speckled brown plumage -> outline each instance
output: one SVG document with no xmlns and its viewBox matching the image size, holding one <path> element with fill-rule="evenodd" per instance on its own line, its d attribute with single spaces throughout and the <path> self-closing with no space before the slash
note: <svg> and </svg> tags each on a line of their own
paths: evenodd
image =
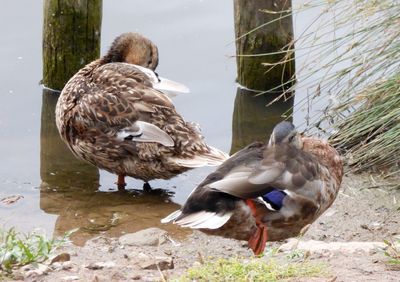
<svg viewBox="0 0 400 282">
<path fill-rule="evenodd" d="M 71 78 L 65 86 L 58 101 L 56 109 L 56 123 L 62 138 L 76 156 L 89 162 L 100 168 L 122 176 L 129 176 L 147 181 L 154 179 L 168 179 L 193 167 L 204 165 L 216 165 L 226 159 L 226 155 L 220 151 L 207 145 L 198 130 L 196 125 L 185 121 L 177 112 L 169 97 L 161 91 L 156 89 L 157 84 L 161 81 L 157 74 L 152 72 L 158 64 L 158 52 L 156 47 L 152 42 L 138 34 L 132 33 L 126 33 L 117 38 L 105 56 L 87 65 Z M 156 139 L 147 142 L 142 140 L 141 122 L 153 125 L 152 130 L 161 136 L 160 142 Z M 201 159 L 200 163 L 191 164 L 197 159 Z"/>
<path fill-rule="evenodd" d="M 173 221 L 181 226 L 198 229 L 208 234 L 222 236 L 242 240 L 249 240 L 249 244 L 258 228 L 264 226 L 268 232 L 268 240 L 275 241 L 299 235 L 302 229 L 316 220 L 334 201 L 339 190 L 343 174 L 343 165 L 340 157 L 334 148 L 326 142 L 316 138 L 308 137 L 301 137 L 290 123 L 283 122 L 276 126 L 268 144 L 254 143 L 238 152 L 225 162 L 213 173 L 208 176 L 191 194 L 181 210 L 176 212 L 165 218 L 163 222 Z M 262 197 L 272 191 L 283 191 L 287 194 L 278 210 L 272 208 Z M 247 204 L 248 198 L 254 205 L 254 210 Z M 259 252 L 263 247 L 256 250 L 252 247 L 255 253 Z"/>
</svg>

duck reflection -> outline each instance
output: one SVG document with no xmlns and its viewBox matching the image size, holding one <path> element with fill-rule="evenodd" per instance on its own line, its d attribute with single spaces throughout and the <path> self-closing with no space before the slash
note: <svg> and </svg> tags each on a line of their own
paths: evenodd
<svg viewBox="0 0 400 282">
<path fill-rule="evenodd" d="M 268 94 L 258 95 L 254 92 L 238 87 L 236 95 L 232 123 L 232 141 L 230 154 L 232 154 L 249 144 L 256 141 L 260 141 L 265 142 L 268 138 L 273 129 L 276 124 L 285 119 L 286 116 L 290 116 L 293 107 L 294 99 L 292 98 L 284 100 L 282 99 L 273 103 L 271 106 L 266 106 L 278 96 Z"/>
<path fill-rule="evenodd" d="M 59 136 L 55 123 L 54 112 L 58 97 L 58 93 L 44 88 L 43 93 L 41 121 L 41 160 L 40 173 L 42 181 L 40 188 L 40 208 L 46 213 L 58 215 L 54 230 L 54 236 L 60 236 L 70 230 L 78 228 L 71 238 L 75 244 L 82 245 L 89 239 L 100 234 L 111 236 L 118 236 L 125 233 L 134 232 L 148 227 L 161 226 L 159 218 L 181 207 L 169 200 L 173 193 L 158 188 L 146 193 L 134 190 L 113 193 L 99 192 L 99 172 L 97 168 L 79 160 L 70 152 Z M 179 238 L 191 232 L 179 230 L 174 226 L 163 226 L 161 227 Z"/>
</svg>

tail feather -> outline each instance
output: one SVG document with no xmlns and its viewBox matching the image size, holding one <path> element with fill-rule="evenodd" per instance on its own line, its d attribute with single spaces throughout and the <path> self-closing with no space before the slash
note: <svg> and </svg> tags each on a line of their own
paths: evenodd
<svg viewBox="0 0 400 282">
<path fill-rule="evenodd" d="M 162 219 L 161 218 L 161 223 L 168 223 L 175 220 L 177 218 L 182 214 L 181 210 L 177 210 L 175 211 L 166 217 Z"/>
<path fill-rule="evenodd" d="M 175 224 L 181 225 L 179 226 L 184 227 L 188 227 L 194 229 L 216 229 L 222 227 L 232 216 L 233 212 L 223 213 L 225 214 L 220 214 L 213 212 L 202 211 L 186 215 L 179 210 L 174 212 L 165 218 L 161 220 L 162 223 L 166 223 L 171 221 Z"/>
<path fill-rule="evenodd" d="M 208 146 L 209 150 L 210 151 L 198 154 L 191 158 L 178 158 L 176 157 L 170 158 L 170 162 L 171 161 L 181 166 L 185 167 L 194 168 L 206 166 L 217 166 L 221 164 L 229 158 L 229 155 L 220 150 L 210 146 Z"/>
</svg>

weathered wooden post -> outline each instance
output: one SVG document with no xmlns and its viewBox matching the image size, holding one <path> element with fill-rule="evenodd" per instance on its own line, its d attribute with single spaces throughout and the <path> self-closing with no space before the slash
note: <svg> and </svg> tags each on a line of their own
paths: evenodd
<svg viewBox="0 0 400 282">
<path fill-rule="evenodd" d="M 279 63 L 285 58 L 294 59 L 294 53 L 281 53 L 273 55 L 257 55 L 276 52 L 290 48 L 293 41 L 293 33 L 292 18 L 290 14 L 291 0 L 276 0 L 272 1 L 252 0 L 234 0 L 236 48 L 237 60 L 237 81 L 242 87 L 237 88 L 233 117 L 231 154 L 254 141 L 266 141 L 275 124 L 284 119 L 282 115 L 286 113 L 290 115 L 294 100 L 292 97 L 275 103 L 270 107 L 265 106 L 293 84 L 289 81 L 294 80 L 295 70 L 295 64 L 293 59 L 283 63 Z M 287 93 L 287 97 L 291 97 L 291 93 Z M 260 91 L 265 93 L 257 96 Z M 272 63 L 276 65 L 271 69 Z M 285 84 L 285 86 L 277 87 Z"/>
<path fill-rule="evenodd" d="M 62 1 L 56 0 L 44 0 L 44 7 L 43 42 L 43 84 L 47 87 L 58 90 L 61 90 L 70 77 L 78 70 L 87 63 L 99 57 L 100 51 L 100 42 L 102 11 L 102 0 L 66 0 Z"/>
<path fill-rule="evenodd" d="M 265 72 L 272 66 L 264 66 L 265 63 L 270 64 L 277 63 L 285 57 L 285 54 L 267 55 L 254 56 L 254 55 L 270 53 L 279 51 L 286 46 L 290 46 L 293 40 L 293 31 L 292 18 L 290 14 L 291 6 L 291 0 L 275 0 L 271 1 L 255 0 L 234 0 L 235 29 L 236 45 L 238 81 L 241 85 L 253 90 L 265 91 L 281 84 L 289 80 L 293 77 L 295 70 L 295 65 L 294 60 L 275 66 L 271 71 Z M 288 57 L 294 58 L 293 54 Z"/>
<path fill-rule="evenodd" d="M 99 174 L 97 168 L 79 160 L 73 156 L 60 137 L 55 122 L 55 106 L 61 89 L 71 76 L 87 63 L 99 57 L 100 53 L 100 39 L 102 8 L 102 0 L 68 0 L 64 1 L 52 0 L 44 0 L 43 48 L 43 83 L 45 87 L 43 94 L 41 120 L 41 163 L 40 172 L 42 181 L 41 190 L 60 188 L 76 187 L 97 189 Z M 41 208 L 42 202 L 46 199 L 41 199 Z M 55 89 L 54 91 L 47 88 Z"/>
</svg>

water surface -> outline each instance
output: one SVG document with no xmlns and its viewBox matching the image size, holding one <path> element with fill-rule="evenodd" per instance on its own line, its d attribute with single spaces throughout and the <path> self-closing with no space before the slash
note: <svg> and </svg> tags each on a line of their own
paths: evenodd
<svg viewBox="0 0 400 282">
<path fill-rule="evenodd" d="M 80 228 L 73 238 L 75 243 L 81 244 L 94 235 L 103 233 L 113 236 L 135 231 L 152 226 L 160 226 L 159 219 L 180 207 L 190 192 L 213 168 L 202 168 L 190 171 L 167 181 L 151 181 L 155 191 L 146 194 L 141 191 L 142 182 L 128 177 L 127 192 L 117 192 L 114 184 L 116 177 L 75 159 L 60 140 L 54 124 L 54 107 L 58 95 L 43 89 L 39 83 L 42 76 L 42 3 L 38 1 L 5 0 L 0 15 L 0 25 L 3 30 L 1 39 L 0 92 L 2 100 L 0 104 L 0 199 L 11 195 L 23 195 L 22 199 L 11 205 L 0 204 L 0 227 L 7 228 L 13 226 L 26 233 L 36 228 L 44 229 L 48 235 L 59 235 L 73 228 Z M 235 59 L 233 12 L 233 0 L 213 1 L 209 0 L 165 1 L 146 0 L 134 1 L 118 1 L 104 0 L 103 5 L 103 14 L 101 48 L 103 54 L 116 36 L 125 31 L 137 31 L 152 39 L 159 46 L 160 60 L 158 71 L 162 76 L 185 83 L 191 90 L 190 94 L 178 96 L 174 100 L 177 109 L 187 120 L 198 122 L 208 143 L 227 152 L 236 150 L 253 141 L 267 139 L 267 132 L 280 118 L 280 111 L 265 108 L 266 98 L 251 98 L 242 96 L 235 85 L 236 68 Z M 187 234 L 174 226 L 166 225 L 162 227 L 174 234 Z M 243 114 L 250 109 L 255 114 L 249 117 Z M 234 138 L 232 142 L 232 127 Z"/>
</svg>

